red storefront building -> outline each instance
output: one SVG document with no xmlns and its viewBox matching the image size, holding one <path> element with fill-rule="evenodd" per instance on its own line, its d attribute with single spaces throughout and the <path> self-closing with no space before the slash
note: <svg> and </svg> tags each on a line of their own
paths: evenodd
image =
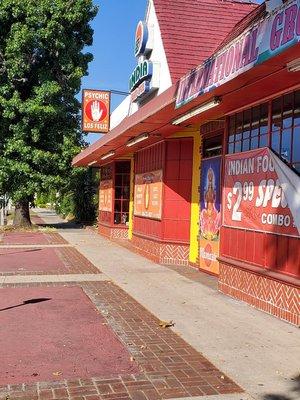
<svg viewBox="0 0 300 400">
<path fill-rule="evenodd" d="M 300 2 L 296 1 L 257 4 L 232 1 L 183 1 L 150 0 L 144 21 L 139 23 L 136 36 L 135 51 L 137 67 L 130 78 L 130 95 L 115 113 L 115 121 L 109 133 L 81 152 L 74 160 L 74 166 L 98 166 L 101 170 L 99 201 L 99 233 L 108 237 L 126 240 L 134 250 L 158 263 L 193 266 L 218 277 L 220 291 L 294 324 L 300 324 L 300 176 Z"/>
</svg>

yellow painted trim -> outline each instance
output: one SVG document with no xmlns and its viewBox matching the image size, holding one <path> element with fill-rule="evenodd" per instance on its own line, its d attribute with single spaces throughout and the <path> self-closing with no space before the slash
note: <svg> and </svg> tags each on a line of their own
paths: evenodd
<svg viewBox="0 0 300 400">
<path fill-rule="evenodd" d="M 198 128 L 194 126 L 190 128 L 185 129 L 187 130 L 177 132 L 170 136 L 168 137 L 171 138 L 178 138 L 191 137 L 195 137 L 196 132 L 199 136 L 199 129 L 196 129 Z"/>
<path fill-rule="evenodd" d="M 134 202 L 134 159 L 132 156 L 131 160 L 130 179 L 130 194 L 129 213 L 129 223 L 128 236 L 129 240 L 131 240 L 133 235 L 133 222 Z"/>
<path fill-rule="evenodd" d="M 200 201 L 200 197 L 198 188 L 200 183 L 200 169 L 201 157 L 200 153 L 201 139 L 199 128 L 197 131 L 194 131 L 193 138 L 194 138 L 193 149 L 193 164 L 192 183 L 191 206 L 190 229 L 190 242 L 189 261 L 192 263 L 196 263 L 198 255 L 199 247 L 198 239 L 199 229 L 199 223 Z"/>
<path fill-rule="evenodd" d="M 133 157 L 133 153 L 130 153 L 128 154 L 114 159 L 114 161 L 127 160 L 132 159 Z"/>
</svg>

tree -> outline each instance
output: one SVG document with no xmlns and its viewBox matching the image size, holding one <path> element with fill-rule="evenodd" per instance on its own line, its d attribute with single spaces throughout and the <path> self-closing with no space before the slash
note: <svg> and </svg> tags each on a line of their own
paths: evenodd
<svg viewBox="0 0 300 400">
<path fill-rule="evenodd" d="M 95 168 L 73 168 L 70 178 L 65 186 L 62 188 L 56 201 L 56 211 L 64 216 L 71 215 L 74 217 L 77 222 L 90 223 L 95 222 L 98 212 L 98 200 L 99 178 L 99 171 Z"/>
<path fill-rule="evenodd" d="M 29 204 L 35 193 L 52 190 L 60 187 L 70 170 L 70 161 L 79 150 L 82 143 L 79 114 L 80 104 L 75 96 L 80 90 L 81 78 L 87 74 L 88 64 L 92 59 L 92 55 L 84 52 L 84 47 L 92 44 L 93 34 L 90 23 L 97 13 L 97 7 L 93 6 L 92 0 L 1 0 L 0 5 L 0 194 L 7 193 L 15 203 L 16 208 L 14 225 L 30 225 Z"/>
</svg>

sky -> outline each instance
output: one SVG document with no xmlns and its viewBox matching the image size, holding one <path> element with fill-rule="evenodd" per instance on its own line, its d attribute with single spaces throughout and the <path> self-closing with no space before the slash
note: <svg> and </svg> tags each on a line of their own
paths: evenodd
<svg viewBox="0 0 300 400">
<path fill-rule="evenodd" d="M 144 20 L 146 10 L 147 0 L 94 0 L 94 4 L 99 5 L 99 10 L 98 14 L 91 24 L 94 31 L 94 40 L 93 45 L 86 50 L 94 55 L 94 60 L 89 65 L 89 76 L 83 78 L 81 88 L 111 90 L 119 90 L 128 92 L 129 77 L 136 64 L 136 60 L 133 53 L 135 32 L 137 24 L 140 20 Z M 112 94 L 112 111 L 124 98 L 124 96 L 116 95 Z M 91 143 L 98 139 L 100 136 L 96 134 L 88 135 L 87 141 Z"/>
</svg>

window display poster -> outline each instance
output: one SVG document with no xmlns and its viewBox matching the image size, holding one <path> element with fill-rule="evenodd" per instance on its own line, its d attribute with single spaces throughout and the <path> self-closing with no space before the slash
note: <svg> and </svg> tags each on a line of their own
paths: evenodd
<svg viewBox="0 0 300 400">
<path fill-rule="evenodd" d="M 139 216 L 146 217 L 152 219 L 161 219 L 162 213 L 162 197 L 163 187 L 162 176 L 163 174 L 161 169 L 154 171 L 142 174 L 136 174 L 135 177 L 134 204 L 134 215 Z"/>
<path fill-rule="evenodd" d="M 113 210 L 112 200 L 113 188 L 113 184 L 112 179 L 108 179 L 110 180 L 104 180 L 100 181 L 99 202 L 99 210 L 102 211 L 112 212 Z"/>
<path fill-rule="evenodd" d="M 300 227 L 300 177 L 274 153 L 268 147 L 255 150 L 227 155 L 225 159 L 225 176 L 223 196 L 223 222 L 224 226 L 290 236 L 299 237 Z"/>
<path fill-rule="evenodd" d="M 220 192 L 221 188 L 220 184 L 221 172 L 221 157 L 213 157 L 202 161 L 201 168 L 200 197 L 200 228 L 199 243 L 200 247 L 199 256 L 200 268 L 206 270 L 215 274 L 219 274 L 219 265 L 217 258 L 219 255 L 219 235 L 221 223 L 221 197 Z"/>
</svg>

